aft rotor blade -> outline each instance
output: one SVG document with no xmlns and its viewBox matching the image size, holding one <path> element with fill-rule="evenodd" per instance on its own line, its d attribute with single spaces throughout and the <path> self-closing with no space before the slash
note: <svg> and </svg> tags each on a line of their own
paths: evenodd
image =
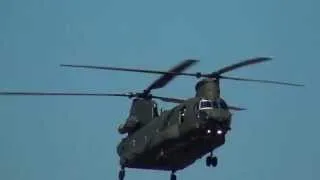
<svg viewBox="0 0 320 180">
<path fill-rule="evenodd" d="M 120 94 L 102 93 L 78 93 L 60 92 L 0 92 L 0 95 L 10 95 L 27 96 L 118 96 L 128 97 L 131 95 L 129 94 Z"/>
<path fill-rule="evenodd" d="M 285 82 L 274 81 L 268 80 L 260 80 L 245 78 L 232 77 L 228 76 L 220 76 L 220 78 L 225 79 L 234 80 L 241 81 L 256 82 L 264 83 L 275 84 L 283 85 L 294 86 L 305 86 L 301 84 L 300 84 Z"/>
<path fill-rule="evenodd" d="M 216 75 L 220 75 L 227 72 L 237 69 L 242 67 L 251 65 L 264 62 L 272 60 L 270 57 L 257 57 L 253 58 L 236 63 L 225 67 L 211 74 Z"/>
<path fill-rule="evenodd" d="M 138 93 L 83 93 L 65 92 L 19 92 L 15 91 L 17 92 L 0 92 L 0 96 L 2 95 L 21 96 L 99 96 L 101 97 L 106 96 L 125 97 L 131 98 L 134 97 L 138 97 L 142 94 Z M 159 96 L 155 96 L 151 95 L 150 98 L 153 98 L 161 100 L 165 102 L 177 103 L 181 103 L 185 101 L 184 100 L 175 98 L 165 97 Z"/>
<path fill-rule="evenodd" d="M 182 103 L 186 100 L 181 99 L 173 98 L 166 97 L 156 96 L 152 96 L 152 98 L 159 99 L 165 102 L 178 103 Z"/>
<path fill-rule="evenodd" d="M 194 60 L 188 59 L 189 60 L 185 60 L 180 63 L 172 68 L 167 72 L 170 72 L 163 75 L 158 79 L 151 84 L 146 90 L 145 88 L 145 93 L 149 93 L 152 89 L 156 89 L 164 87 L 166 85 L 172 80 L 181 72 L 189 68 L 193 65 L 198 62 L 198 60 Z M 178 74 L 173 74 L 173 73 L 177 73 Z"/>
</svg>

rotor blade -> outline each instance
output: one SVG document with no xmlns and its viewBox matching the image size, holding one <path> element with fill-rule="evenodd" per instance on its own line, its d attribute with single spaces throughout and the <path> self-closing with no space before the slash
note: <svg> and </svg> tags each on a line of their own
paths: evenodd
<svg viewBox="0 0 320 180">
<path fill-rule="evenodd" d="M 134 68 L 122 68 L 118 67 L 102 66 L 83 65 L 74 65 L 66 64 L 62 64 L 59 66 L 66 67 L 79 68 L 94 69 L 111 70 L 116 71 L 120 71 L 137 72 L 145 73 L 160 74 L 167 74 L 170 73 L 166 71 L 150 70 Z"/>
<path fill-rule="evenodd" d="M 127 94 L 120 94 L 102 93 L 77 93 L 59 92 L 0 92 L 0 95 L 13 95 L 30 96 L 116 96 L 129 97 L 133 95 Z"/>
<path fill-rule="evenodd" d="M 232 77 L 228 76 L 220 76 L 220 78 L 232 80 L 244 81 L 253 82 L 267 83 L 272 84 L 286 85 L 293 86 L 303 86 L 305 85 L 292 83 L 286 82 L 273 81 L 267 80 L 260 80 L 245 78 Z"/>
<path fill-rule="evenodd" d="M 76 65 L 64 64 L 60 64 L 61 67 L 68 67 L 77 68 L 94 69 L 111 70 L 116 71 L 120 71 L 137 72 L 143 73 L 156 74 L 161 74 L 165 75 L 166 74 L 170 74 L 175 76 L 180 75 L 188 76 L 192 76 L 196 77 L 198 75 L 195 73 L 188 73 L 176 72 L 172 72 L 156 70 L 139 69 L 137 68 L 122 68 L 118 67 L 102 66 L 83 65 Z M 196 61 L 198 61 L 197 59 Z"/>
<path fill-rule="evenodd" d="M 58 92 L 0 92 L 0 96 L 3 95 L 22 96 L 101 96 L 107 96 L 126 97 L 130 97 L 128 98 L 134 97 L 138 97 L 139 95 L 139 93 L 80 93 Z M 184 100 L 175 98 L 164 97 L 158 96 L 151 96 L 152 98 L 159 99 L 165 102 L 177 103 L 181 103 L 185 101 Z"/>
<path fill-rule="evenodd" d="M 174 79 L 175 76 L 180 75 L 195 76 L 195 74 L 187 73 L 180 73 L 183 71 L 189 68 L 196 63 L 200 61 L 198 60 L 189 59 L 183 61 L 169 70 L 169 71 L 149 70 L 144 69 L 132 68 L 123 68 L 117 67 L 101 66 L 81 65 L 62 64 L 59 66 L 65 67 L 82 68 L 97 69 L 110 70 L 121 71 L 138 72 L 147 73 L 160 74 L 164 75 L 159 78 L 159 79 L 155 81 L 146 89 L 145 90 L 146 93 L 149 93 L 152 89 L 156 89 L 164 87 L 167 83 Z"/>
<path fill-rule="evenodd" d="M 193 65 L 198 62 L 198 60 L 194 60 L 188 59 L 190 60 L 185 60 L 180 63 L 172 68 L 168 71 L 169 73 L 167 73 L 163 75 L 158 79 L 151 84 L 146 90 L 145 88 L 145 93 L 149 93 L 152 89 L 156 89 L 161 88 L 168 84 L 168 82 L 169 82 L 174 79 L 177 75 L 179 73 L 189 68 Z M 176 74 L 169 74 L 171 73 L 169 72 L 178 73 Z"/>
<path fill-rule="evenodd" d="M 227 107 L 231 110 L 235 110 L 237 111 L 248 110 L 246 108 L 242 108 L 233 106 L 229 106 Z"/>
<path fill-rule="evenodd" d="M 236 63 L 225 67 L 220 69 L 217 71 L 211 74 L 212 75 L 220 75 L 222 74 L 236 69 L 242 67 L 255 64 L 271 60 L 273 60 L 269 57 L 255 57 L 257 58 L 253 58 Z M 209 75 L 210 77 L 210 74 Z"/>
<path fill-rule="evenodd" d="M 186 100 L 181 99 L 173 98 L 166 97 L 156 96 L 152 96 L 152 98 L 159 99 L 165 102 L 178 103 L 182 103 Z"/>
</svg>

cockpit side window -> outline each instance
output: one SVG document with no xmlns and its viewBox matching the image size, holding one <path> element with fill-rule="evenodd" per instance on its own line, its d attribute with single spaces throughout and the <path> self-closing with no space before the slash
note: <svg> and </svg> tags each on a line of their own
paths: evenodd
<svg viewBox="0 0 320 180">
<path fill-rule="evenodd" d="M 220 105 L 216 102 L 218 101 L 212 101 L 213 105 L 213 108 L 218 108 L 219 106 Z"/>
<path fill-rule="evenodd" d="M 225 101 L 221 99 L 220 98 L 219 103 L 220 108 L 224 109 L 228 109 L 228 107 Z"/>
</svg>

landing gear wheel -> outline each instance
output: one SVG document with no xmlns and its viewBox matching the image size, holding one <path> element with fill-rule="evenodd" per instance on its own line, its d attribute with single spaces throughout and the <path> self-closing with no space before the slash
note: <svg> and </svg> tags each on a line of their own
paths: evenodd
<svg viewBox="0 0 320 180">
<path fill-rule="evenodd" d="M 119 172 L 119 176 L 118 174 L 119 180 L 124 180 L 125 175 L 125 171 L 123 167 Z"/>
<path fill-rule="evenodd" d="M 175 174 L 175 171 L 173 170 L 170 177 L 170 180 L 176 180 L 177 178 Z"/>
<path fill-rule="evenodd" d="M 171 174 L 170 180 L 176 180 L 177 178 L 175 174 Z"/>
<path fill-rule="evenodd" d="M 216 167 L 218 162 L 218 161 L 217 157 L 212 157 L 211 155 L 207 157 L 206 160 L 206 166 L 209 167 L 209 166 Z"/>
<path fill-rule="evenodd" d="M 217 157 L 212 157 L 211 160 L 211 166 L 216 167 L 218 163 L 218 161 Z"/>
<path fill-rule="evenodd" d="M 206 158 L 206 165 L 208 168 L 211 164 L 211 158 L 213 157 L 209 156 Z"/>
</svg>

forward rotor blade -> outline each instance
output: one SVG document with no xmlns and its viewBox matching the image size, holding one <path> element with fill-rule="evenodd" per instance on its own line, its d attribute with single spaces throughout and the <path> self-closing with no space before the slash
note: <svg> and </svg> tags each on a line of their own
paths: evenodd
<svg viewBox="0 0 320 180">
<path fill-rule="evenodd" d="M 158 89 L 163 87 L 169 83 L 171 81 L 181 72 L 189 68 L 193 65 L 198 62 L 198 60 L 194 60 L 188 59 L 190 60 L 185 60 L 180 63 L 169 70 L 168 73 L 167 73 L 163 75 L 158 79 L 151 84 L 146 90 L 145 88 L 145 93 L 149 93 L 152 89 Z M 176 73 L 178 74 L 175 74 Z"/>
<path fill-rule="evenodd" d="M 83 65 L 76 65 L 66 64 L 62 64 L 59 66 L 66 67 L 78 68 L 93 69 L 110 70 L 116 71 L 120 71 L 137 72 L 145 73 L 158 74 L 168 74 L 168 72 L 166 71 L 150 70 L 134 68 L 122 68 L 118 67 L 102 66 Z"/>
<path fill-rule="evenodd" d="M 211 74 L 214 75 L 220 75 L 227 72 L 237 69 L 242 67 L 251 65 L 264 62 L 267 61 L 273 60 L 269 57 L 255 57 L 257 58 L 253 58 L 236 63 L 225 67 Z"/>
<path fill-rule="evenodd" d="M 231 110 L 235 110 L 237 111 L 248 110 L 246 108 L 242 108 L 233 106 L 229 106 L 227 107 Z"/>
<path fill-rule="evenodd" d="M 183 61 L 169 70 L 169 71 L 149 70 L 144 69 L 132 68 L 122 68 L 118 67 L 102 66 L 81 65 L 62 64 L 59 66 L 65 67 L 82 68 L 97 69 L 110 70 L 119 71 L 140 72 L 145 73 L 160 74 L 164 75 L 152 83 L 149 87 L 145 89 L 145 93 L 148 94 L 152 89 L 156 89 L 164 87 L 169 82 L 174 79 L 177 75 L 194 75 L 192 74 L 187 74 L 189 73 L 182 74 L 181 72 L 189 68 L 199 61 L 199 60 L 188 59 Z"/>
<path fill-rule="evenodd" d="M 141 69 L 135 68 L 124 68 L 118 67 L 102 66 L 82 65 L 61 64 L 60 66 L 64 67 L 81 68 L 96 69 L 109 70 L 120 71 L 137 72 L 144 73 L 159 74 L 175 76 L 181 75 L 186 76 L 191 76 L 199 78 L 200 77 L 219 77 L 219 75 L 236 69 L 242 67 L 259 63 L 271 60 L 273 60 L 269 57 L 255 57 L 257 58 L 253 58 L 236 63 L 225 67 L 215 72 L 206 74 L 204 73 L 199 72 L 195 73 L 187 73 L 181 72 L 184 70 L 188 68 L 187 66 L 183 69 L 179 71 L 179 70 L 166 71 L 154 70 Z M 198 62 L 198 60 L 186 60 L 185 61 L 181 63 L 188 63 L 188 61 L 190 61 L 191 65 L 196 62 Z"/>
<path fill-rule="evenodd" d="M 223 79 L 236 80 L 241 81 L 256 82 L 264 83 L 275 84 L 283 85 L 294 86 L 303 86 L 305 85 L 299 84 L 298 84 L 286 82 L 273 81 L 267 80 L 260 80 L 245 78 L 232 77 L 228 76 L 221 76 L 219 77 Z"/>
</svg>

